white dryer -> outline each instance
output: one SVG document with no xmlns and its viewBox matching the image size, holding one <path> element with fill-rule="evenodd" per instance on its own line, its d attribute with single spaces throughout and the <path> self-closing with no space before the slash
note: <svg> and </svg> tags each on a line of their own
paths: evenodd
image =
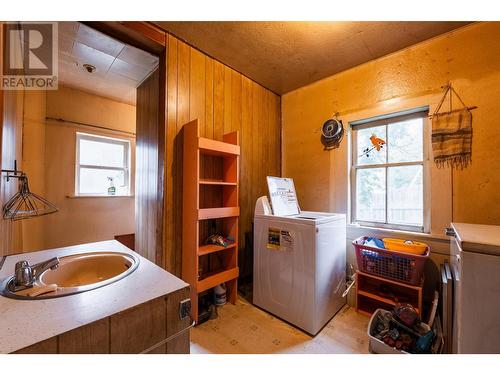
<svg viewBox="0 0 500 375">
<path fill-rule="evenodd" d="M 344 214 L 300 211 L 297 201 L 292 179 L 268 177 L 269 192 L 273 206 L 273 211 L 266 196 L 259 198 L 256 203 L 254 219 L 254 265 L 253 300 L 254 304 L 313 335 L 317 334 L 323 327 L 346 303 L 342 295 L 345 289 L 346 271 L 346 220 Z"/>
</svg>

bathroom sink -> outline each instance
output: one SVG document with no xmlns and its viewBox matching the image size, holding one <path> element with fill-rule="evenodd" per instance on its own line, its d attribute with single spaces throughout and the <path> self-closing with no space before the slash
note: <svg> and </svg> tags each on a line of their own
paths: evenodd
<svg viewBox="0 0 500 375">
<path fill-rule="evenodd" d="M 94 252 L 90 253 L 76 254 L 59 258 L 59 267 L 55 269 L 49 269 L 39 275 L 36 279 L 33 287 L 14 292 L 13 283 L 13 277 L 9 278 L 3 282 L 2 294 L 7 297 L 21 299 L 43 299 L 60 297 L 92 290 L 115 282 L 131 274 L 139 266 L 139 258 L 134 255 L 126 253 L 110 252 Z M 55 290 L 36 296 L 31 295 L 35 291 L 48 286 L 51 289 Z"/>
</svg>

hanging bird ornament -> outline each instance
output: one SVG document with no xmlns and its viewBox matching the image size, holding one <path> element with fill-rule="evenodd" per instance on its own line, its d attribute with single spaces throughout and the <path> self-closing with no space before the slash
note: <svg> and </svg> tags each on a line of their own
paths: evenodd
<svg viewBox="0 0 500 375">
<path fill-rule="evenodd" d="M 373 147 L 368 147 L 364 149 L 362 154 L 359 156 L 364 157 L 362 156 L 370 157 L 370 153 L 375 149 L 378 153 L 382 149 L 386 143 L 383 139 L 379 138 L 374 134 L 372 134 L 370 138 L 371 143 Z"/>
</svg>

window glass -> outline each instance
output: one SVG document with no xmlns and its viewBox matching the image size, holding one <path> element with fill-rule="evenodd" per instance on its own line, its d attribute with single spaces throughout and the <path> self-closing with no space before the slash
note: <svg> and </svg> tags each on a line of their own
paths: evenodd
<svg viewBox="0 0 500 375">
<path fill-rule="evenodd" d="M 80 139 L 80 164 L 83 165 L 103 166 L 114 167 L 123 167 L 124 163 L 124 159 L 125 147 L 123 143 L 106 142 L 103 137 L 103 141 L 97 141 L 86 139 Z"/>
<path fill-rule="evenodd" d="M 81 194 L 85 194 L 108 195 L 108 189 L 111 185 L 111 180 L 112 178 L 113 185 L 116 189 L 116 195 L 123 195 L 127 194 L 127 188 L 125 185 L 125 176 L 124 171 L 120 170 L 94 169 L 81 167 L 80 170 L 79 191 Z"/>
<path fill-rule="evenodd" d="M 385 222 L 385 205 L 386 199 L 385 168 L 368 168 L 357 170 L 356 185 L 356 219 L 364 221 L 372 221 Z"/>
<path fill-rule="evenodd" d="M 357 130 L 357 165 L 365 165 L 382 164 L 386 162 L 386 150 L 383 146 L 380 151 L 373 150 L 374 146 L 369 138 L 374 135 L 378 138 L 385 140 L 386 138 L 386 125 L 381 125 L 383 126 L 379 126 L 362 129 Z"/>
<path fill-rule="evenodd" d="M 76 195 L 130 195 L 129 178 L 129 156 L 130 142 L 126 140 L 104 137 L 81 133 L 77 133 L 78 151 L 77 160 Z"/>
<path fill-rule="evenodd" d="M 387 147 L 388 155 L 388 163 L 394 163 L 418 161 L 423 160 L 423 118 L 417 118 L 401 122 L 392 123 L 388 125 Z"/>
<path fill-rule="evenodd" d="M 411 166 L 391 167 L 388 168 L 388 221 L 389 223 L 420 226 L 423 226 L 423 169 L 422 165 L 409 165 Z"/>
<path fill-rule="evenodd" d="M 365 225 L 379 226 L 405 230 L 424 230 L 424 216 L 424 169 L 427 165 L 424 161 L 424 126 L 427 112 L 423 111 L 410 116 L 406 113 L 399 116 L 392 114 L 390 118 L 377 117 L 373 123 L 364 121 L 361 125 L 353 125 L 353 171 L 352 175 L 353 199 L 353 221 L 358 221 Z M 383 146 L 377 150 L 376 144 Z M 378 138 L 371 141 L 372 136 Z"/>
</svg>

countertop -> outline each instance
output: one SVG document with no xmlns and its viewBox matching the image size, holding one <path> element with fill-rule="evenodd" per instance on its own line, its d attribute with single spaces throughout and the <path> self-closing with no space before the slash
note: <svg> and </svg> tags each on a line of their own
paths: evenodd
<svg viewBox="0 0 500 375">
<path fill-rule="evenodd" d="M 100 288 L 78 294 L 58 298 L 41 300 L 17 300 L 0 296 L 0 353 L 9 353 L 107 317 L 154 299 L 171 293 L 188 286 L 188 284 L 114 240 L 80 245 L 7 256 L 4 264 L 0 271 L 0 281 L 12 276 L 15 263 L 20 260 L 28 260 L 30 264 L 46 260 L 55 256 L 61 257 L 66 255 L 99 251 L 106 251 L 132 253 L 140 258 L 140 263 L 137 269 L 126 277 L 116 282 Z"/>
<path fill-rule="evenodd" d="M 467 251 L 495 255 L 500 255 L 500 226 L 492 225 L 473 224 L 463 223 L 452 223 L 452 226 L 455 231 L 456 237 L 463 251 Z"/>
</svg>

